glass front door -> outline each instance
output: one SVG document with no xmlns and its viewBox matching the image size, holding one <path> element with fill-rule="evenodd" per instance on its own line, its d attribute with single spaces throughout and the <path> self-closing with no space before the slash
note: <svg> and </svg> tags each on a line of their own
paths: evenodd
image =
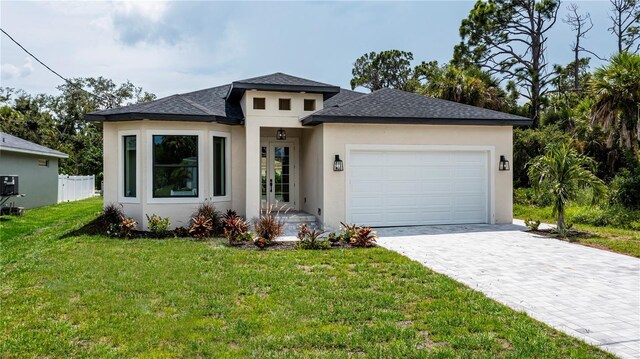
<svg viewBox="0 0 640 359">
<path fill-rule="evenodd" d="M 281 141 L 262 143 L 261 150 L 261 199 L 262 207 L 265 208 L 270 205 L 283 206 L 290 208 L 295 209 L 296 205 L 295 194 L 295 176 L 294 151 L 295 147 L 293 143 Z"/>
</svg>

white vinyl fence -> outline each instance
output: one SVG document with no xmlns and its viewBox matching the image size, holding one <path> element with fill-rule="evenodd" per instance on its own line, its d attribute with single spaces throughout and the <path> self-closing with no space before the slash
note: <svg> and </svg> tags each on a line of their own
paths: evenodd
<svg viewBox="0 0 640 359">
<path fill-rule="evenodd" d="M 63 202 L 75 201 L 91 197 L 96 195 L 95 186 L 95 175 L 87 176 L 78 176 L 58 175 L 58 203 Z"/>
</svg>

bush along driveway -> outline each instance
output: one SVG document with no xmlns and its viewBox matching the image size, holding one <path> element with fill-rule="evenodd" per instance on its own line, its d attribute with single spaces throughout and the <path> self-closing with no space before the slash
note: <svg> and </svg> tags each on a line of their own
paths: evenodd
<svg viewBox="0 0 640 359">
<path fill-rule="evenodd" d="M 421 263 L 437 272 L 445 274 L 517 310 L 524 311 L 533 317 L 575 337 L 580 338 L 623 357 L 640 357 L 640 259 L 524 232 L 524 226 L 508 225 L 468 225 L 454 226 L 417 227 L 399 229 L 380 229 L 378 243 Z"/>
<path fill-rule="evenodd" d="M 98 201 L 89 200 L 66 205 L 29 211 L 19 220 L 23 229 L 15 229 L 13 220 L 2 221 L 2 228 L 0 266 L 0 351 L 4 357 L 195 357 L 354 357 L 613 357 L 608 353 L 549 327 L 486 297 L 482 294 L 391 251 L 381 248 L 318 251 L 302 250 L 280 251 L 249 251 L 229 247 L 219 239 L 190 240 L 182 239 L 143 239 L 125 240 L 85 234 L 76 230 L 93 219 L 102 205 Z"/>
</svg>

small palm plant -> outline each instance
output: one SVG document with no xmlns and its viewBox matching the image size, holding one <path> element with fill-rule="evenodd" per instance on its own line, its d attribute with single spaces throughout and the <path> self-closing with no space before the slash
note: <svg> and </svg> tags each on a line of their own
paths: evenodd
<svg viewBox="0 0 640 359">
<path fill-rule="evenodd" d="M 592 199 L 594 204 L 604 196 L 606 189 L 604 182 L 593 174 L 596 163 L 593 159 L 579 154 L 569 143 L 551 145 L 546 149 L 546 153 L 533 159 L 529 164 L 528 174 L 536 190 L 550 190 L 553 200 L 553 215 L 557 217 L 557 226 L 558 234 L 566 235 L 565 214 L 565 209 L 569 201 L 574 200 L 581 188 L 590 188 L 593 194 Z"/>
</svg>

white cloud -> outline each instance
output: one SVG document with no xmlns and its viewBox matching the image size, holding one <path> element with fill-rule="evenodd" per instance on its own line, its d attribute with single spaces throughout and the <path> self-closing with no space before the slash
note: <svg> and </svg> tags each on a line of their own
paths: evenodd
<svg viewBox="0 0 640 359">
<path fill-rule="evenodd" d="M 158 22 L 162 19 L 166 12 L 168 7 L 168 3 L 161 1 L 118 1 L 113 3 L 114 5 L 114 11 L 116 15 L 132 16 L 145 18 L 147 20 L 154 22 Z"/>
<path fill-rule="evenodd" d="M 1 77 L 3 80 L 7 80 L 26 77 L 31 74 L 34 70 L 31 58 L 25 58 L 23 65 L 18 66 L 9 63 L 1 65 Z"/>
</svg>

